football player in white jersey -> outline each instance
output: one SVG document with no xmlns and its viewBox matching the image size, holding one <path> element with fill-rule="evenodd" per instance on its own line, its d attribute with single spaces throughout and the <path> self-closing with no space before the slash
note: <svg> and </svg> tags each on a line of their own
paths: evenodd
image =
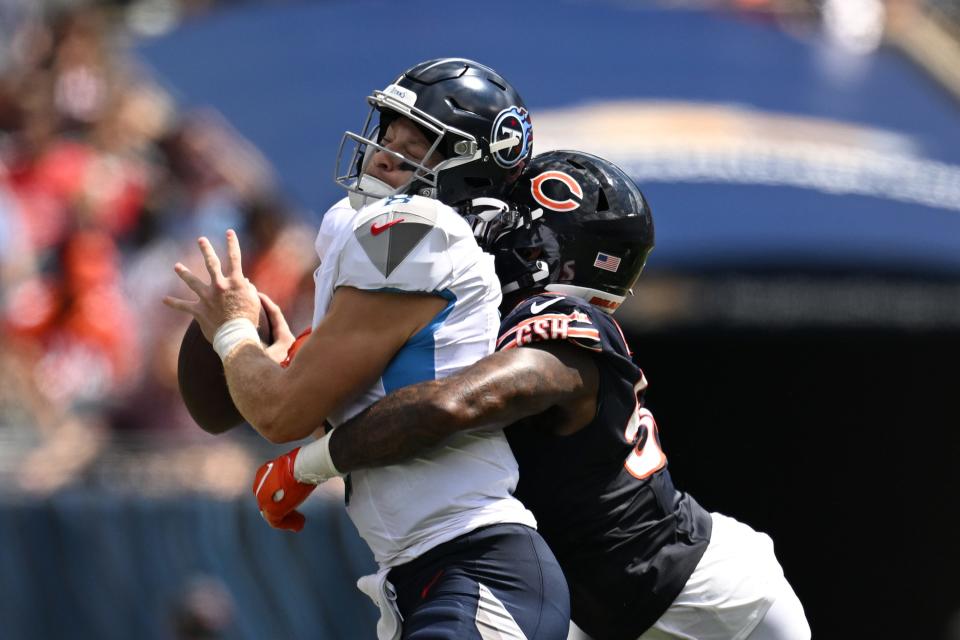
<svg viewBox="0 0 960 640">
<path fill-rule="evenodd" d="M 237 235 L 227 231 L 227 262 L 223 266 L 206 238 L 199 241 L 210 279 L 208 284 L 178 264 L 175 269 L 199 300 L 165 299 L 168 305 L 193 315 L 222 358 L 232 398 L 241 414 L 260 434 L 276 443 L 306 438 L 324 424 L 335 427 L 391 391 L 416 382 L 446 377 L 492 352 L 499 322 L 500 289 L 491 257 L 479 249 L 469 224 L 448 204 L 464 199 L 500 194 L 530 158 L 530 122 L 519 96 L 495 71 L 471 61 L 447 58 L 417 65 L 369 99 L 372 109 L 362 134 L 347 133 L 344 141 L 357 143 L 346 172 L 336 177 L 352 194 L 327 212 L 315 245 L 322 262 L 315 274 L 315 308 L 312 331 L 300 340 L 286 366 L 279 366 L 261 346 L 254 327 L 263 303 L 281 343 L 294 343 L 281 312 L 243 277 Z M 569 618 L 568 590 L 558 563 L 536 530 L 534 517 L 512 494 L 518 479 L 517 463 L 502 432 L 461 433 L 444 446 L 402 464 L 358 471 L 347 479 L 347 510 L 382 570 L 359 584 L 381 607 L 380 638 L 564 638 Z M 263 465 L 254 481 L 254 491 L 265 500 L 264 516 L 274 525 L 299 530 L 303 519 L 274 517 L 275 510 L 304 495 L 277 491 L 274 478 L 315 464 L 327 455 L 328 432 L 304 459 L 291 454 L 281 462 L 290 468 Z"/>
<path fill-rule="evenodd" d="M 648 205 L 632 181 L 616 165 L 588 154 L 558 150 L 536 157 L 510 197 L 521 207 L 478 227 L 481 244 L 495 254 L 507 315 L 501 327 L 497 353 L 449 378 L 406 387 L 375 405 L 334 434 L 328 450 L 330 466 L 313 469 L 321 478 L 335 468 L 354 470 L 395 463 L 441 442 L 454 433 L 510 423 L 505 432 L 521 466 L 517 496 L 536 514 L 542 534 L 559 558 L 570 585 L 573 620 L 597 640 L 805 640 L 811 636 L 802 606 L 777 561 L 770 538 L 727 516 L 706 511 L 689 494 L 676 490 L 659 443 L 656 420 L 642 401 L 648 383 L 611 315 L 636 280 L 653 245 L 653 222 Z M 298 479 L 287 474 L 277 484 L 295 493 Z"/>
</svg>

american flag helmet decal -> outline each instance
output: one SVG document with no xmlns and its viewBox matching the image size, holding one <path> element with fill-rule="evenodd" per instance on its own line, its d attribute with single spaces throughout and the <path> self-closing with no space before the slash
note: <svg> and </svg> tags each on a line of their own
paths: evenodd
<svg viewBox="0 0 960 640">
<path fill-rule="evenodd" d="M 606 270 L 612 272 L 617 272 L 620 266 L 621 258 L 608 254 L 599 251 L 593 264 L 594 267 Z"/>
</svg>

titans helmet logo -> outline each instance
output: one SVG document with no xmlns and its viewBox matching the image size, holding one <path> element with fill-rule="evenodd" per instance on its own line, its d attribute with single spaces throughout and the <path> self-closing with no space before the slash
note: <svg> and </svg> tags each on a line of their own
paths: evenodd
<svg viewBox="0 0 960 640">
<path fill-rule="evenodd" d="M 510 169 L 516 166 L 529 155 L 532 143 L 532 126 L 528 111 L 522 107 L 512 106 L 500 112 L 494 121 L 491 133 L 491 147 L 495 149 L 492 154 L 495 161 L 499 166 Z M 511 139 L 517 140 L 516 144 L 501 148 L 498 144 Z"/>
</svg>

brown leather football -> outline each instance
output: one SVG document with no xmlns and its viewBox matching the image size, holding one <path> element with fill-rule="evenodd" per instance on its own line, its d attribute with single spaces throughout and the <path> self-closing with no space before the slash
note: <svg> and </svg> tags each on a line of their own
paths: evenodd
<svg viewBox="0 0 960 640">
<path fill-rule="evenodd" d="M 228 390 L 222 363 L 212 346 L 203 335 L 196 320 L 192 320 L 188 327 L 181 343 L 178 360 L 178 382 L 181 395 L 192 418 L 205 431 L 212 434 L 222 434 L 245 421 L 235 406 Z M 258 330 L 262 342 L 268 344 L 272 343 L 272 333 L 266 314 L 261 312 Z"/>
</svg>

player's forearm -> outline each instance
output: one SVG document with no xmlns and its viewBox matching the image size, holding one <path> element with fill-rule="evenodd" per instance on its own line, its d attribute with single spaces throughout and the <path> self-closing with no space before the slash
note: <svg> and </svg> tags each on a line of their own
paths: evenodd
<svg viewBox="0 0 960 640">
<path fill-rule="evenodd" d="M 344 473 L 361 468 L 378 467 L 401 462 L 432 448 L 457 431 L 470 428 L 458 412 L 450 410 L 449 404 L 440 400 L 445 392 L 444 381 L 430 381 L 401 388 L 334 430 L 330 437 L 330 455 L 337 469 Z"/>
<path fill-rule="evenodd" d="M 459 431 L 502 427 L 545 410 L 579 388 L 580 376 L 548 352 L 532 349 L 518 350 L 491 355 L 461 372 L 445 379 L 412 385 L 396 391 L 333 431 L 329 444 L 332 461 L 340 472 L 399 463 L 440 444 L 450 436 Z"/>
<path fill-rule="evenodd" d="M 228 387 L 234 403 L 242 416 L 265 438 L 276 443 L 288 442 L 308 436 L 322 422 L 297 413 L 297 404 L 288 398 L 291 387 L 287 378 L 289 373 L 272 359 L 261 346 L 246 344 L 239 347 L 228 356 L 224 366 Z"/>
</svg>

